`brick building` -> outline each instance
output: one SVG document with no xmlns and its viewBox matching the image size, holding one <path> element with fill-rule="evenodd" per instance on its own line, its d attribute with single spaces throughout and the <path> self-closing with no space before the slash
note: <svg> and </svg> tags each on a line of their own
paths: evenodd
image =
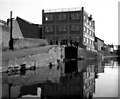
<svg viewBox="0 0 120 99">
<path fill-rule="evenodd" d="M 43 24 L 42 34 L 43 38 L 47 39 L 50 42 L 57 43 L 55 42 L 60 42 L 64 40 L 67 42 L 72 41 L 70 40 L 78 42 L 79 47 L 84 48 L 86 48 L 88 50 L 94 49 L 94 44 L 95 28 L 95 22 L 92 18 L 92 15 L 89 16 L 87 12 L 84 9 L 84 7 L 80 8 L 64 9 L 48 10 L 42 10 L 42 26 Z"/>
<path fill-rule="evenodd" d="M 95 49 L 100 52 L 104 50 L 104 40 L 99 39 L 101 38 L 95 37 Z"/>
</svg>

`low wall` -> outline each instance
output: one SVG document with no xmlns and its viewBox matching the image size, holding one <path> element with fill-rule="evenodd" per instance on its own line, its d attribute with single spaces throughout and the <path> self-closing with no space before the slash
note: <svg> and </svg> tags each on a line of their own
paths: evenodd
<svg viewBox="0 0 120 99">
<path fill-rule="evenodd" d="M 78 58 L 91 59 L 100 58 L 101 59 L 102 58 L 102 54 L 100 54 L 96 52 L 89 51 L 82 49 L 78 49 Z"/>
</svg>

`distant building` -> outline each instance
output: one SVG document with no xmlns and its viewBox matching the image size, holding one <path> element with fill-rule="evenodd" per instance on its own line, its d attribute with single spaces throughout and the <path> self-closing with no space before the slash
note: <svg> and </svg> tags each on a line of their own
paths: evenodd
<svg viewBox="0 0 120 99">
<path fill-rule="evenodd" d="M 114 50 L 114 45 L 108 45 L 110 49 L 110 52 L 113 52 Z"/>
<path fill-rule="evenodd" d="M 3 20 L 0 20 L 0 25 L 7 25 L 7 22 Z"/>
<path fill-rule="evenodd" d="M 56 43 L 56 41 L 59 42 L 66 40 L 66 42 L 74 41 L 78 42 L 79 46 L 79 47 L 84 48 L 88 50 L 94 49 L 94 44 L 95 38 L 94 40 L 95 32 L 95 22 L 92 18 L 92 15 L 89 16 L 85 10 L 84 11 L 84 7 L 80 8 L 70 9 L 66 9 L 46 10 L 42 10 L 42 22 L 43 28 L 42 32 L 43 38 L 45 38 L 50 42 Z"/>
<path fill-rule="evenodd" d="M 110 53 L 111 48 L 110 47 L 109 45 L 105 44 L 104 45 L 104 49 L 106 53 Z"/>
<path fill-rule="evenodd" d="M 103 51 L 104 47 L 104 40 L 99 39 L 101 38 L 95 37 L 95 49 L 100 52 Z"/>
<path fill-rule="evenodd" d="M 10 38 L 9 27 L 7 26 L 7 22 L 2 20 L 0 20 L 0 47 L 1 45 L 4 46 L 8 46 L 8 43 Z"/>
</svg>

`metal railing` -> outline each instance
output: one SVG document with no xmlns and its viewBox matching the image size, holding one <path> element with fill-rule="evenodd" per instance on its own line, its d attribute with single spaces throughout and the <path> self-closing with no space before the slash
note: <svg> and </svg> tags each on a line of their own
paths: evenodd
<svg viewBox="0 0 120 99">
<path fill-rule="evenodd" d="M 44 13 L 46 13 L 59 12 L 63 12 L 74 11 L 81 11 L 81 8 L 79 7 L 75 7 L 77 8 L 64 8 L 52 9 L 46 9 L 45 8 Z"/>
</svg>

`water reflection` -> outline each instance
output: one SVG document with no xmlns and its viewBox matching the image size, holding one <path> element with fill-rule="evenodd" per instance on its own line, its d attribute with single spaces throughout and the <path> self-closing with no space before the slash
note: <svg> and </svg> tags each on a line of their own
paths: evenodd
<svg viewBox="0 0 120 99">
<path fill-rule="evenodd" d="M 102 62 L 104 69 L 104 73 L 98 73 L 97 75 L 99 76 L 98 79 L 95 79 L 96 85 L 95 84 L 96 88 L 95 93 L 93 96 L 94 97 L 118 97 L 118 65 L 119 67 L 117 60 L 114 58 L 109 58 L 111 59 L 106 59 Z"/>
<path fill-rule="evenodd" d="M 32 70 L 28 70 L 21 73 L 20 74 L 8 75 L 5 73 L 3 74 L 3 78 L 2 82 L 3 86 L 3 97 L 13 97 L 17 98 L 28 97 L 41 97 L 41 99 L 51 99 L 55 98 L 60 99 L 66 98 L 75 99 L 79 98 L 86 99 L 92 99 L 92 98 L 97 96 L 98 89 L 99 88 L 95 85 L 99 83 L 95 80 L 99 80 L 102 76 L 103 78 L 105 77 L 100 75 L 103 74 L 103 76 L 106 72 L 106 66 L 110 65 L 113 69 L 115 66 L 117 61 L 114 59 L 105 59 L 104 61 L 98 60 L 87 60 L 81 61 L 73 60 L 62 63 L 59 63 L 59 66 L 53 66 L 50 70 L 48 66 L 39 68 L 34 71 Z"/>
<path fill-rule="evenodd" d="M 28 97 L 32 96 L 36 97 L 40 97 L 41 93 L 41 88 L 40 84 L 32 84 L 34 85 L 23 86 L 20 88 L 20 92 L 18 96 L 18 98 L 19 98 L 23 96 L 26 97 L 24 96 Z"/>
</svg>

